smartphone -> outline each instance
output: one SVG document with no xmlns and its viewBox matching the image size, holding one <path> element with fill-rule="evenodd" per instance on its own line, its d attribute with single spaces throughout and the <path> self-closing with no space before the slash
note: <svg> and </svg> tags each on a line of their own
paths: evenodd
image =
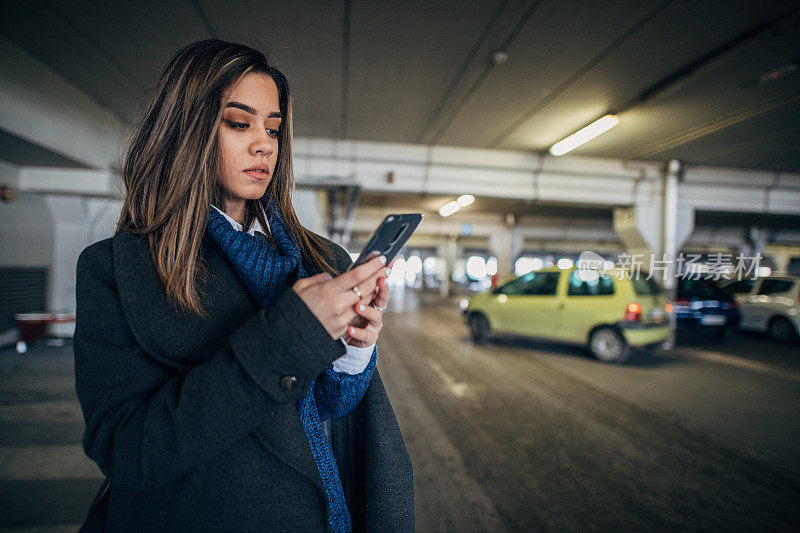
<svg viewBox="0 0 800 533">
<path fill-rule="evenodd" d="M 350 268 L 356 267 L 374 257 L 369 254 L 376 250 L 386 257 L 386 264 L 390 263 L 402 248 L 424 217 L 421 213 L 411 213 L 409 214 L 391 214 L 385 217 Z"/>
</svg>

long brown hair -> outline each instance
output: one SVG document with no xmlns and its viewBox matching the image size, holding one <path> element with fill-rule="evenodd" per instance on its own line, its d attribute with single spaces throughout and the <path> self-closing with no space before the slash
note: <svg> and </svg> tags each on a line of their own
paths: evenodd
<svg viewBox="0 0 800 533">
<path fill-rule="evenodd" d="M 277 163 L 265 195 L 275 202 L 292 237 L 305 257 L 321 269 L 334 273 L 326 258 L 331 252 L 326 243 L 299 223 L 292 204 L 294 181 L 292 165 L 292 123 L 290 90 L 286 77 L 268 63 L 265 55 L 253 48 L 216 39 L 209 39 L 187 45 L 174 56 L 163 72 L 142 120 L 134 132 L 122 169 L 122 178 L 127 190 L 117 229 L 147 236 L 154 264 L 170 300 L 188 311 L 204 315 L 198 290 L 205 277 L 206 269 L 200 251 L 210 204 L 223 208 L 224 192 L 218 181 L 218 132 L 223 110 L 222 99 L 227 89 L 249 72 L 269 74 L 278 88 L 280 112 L 283 118 L 279 134 Z M 267 227 L 259 200 L 246 200 L 244 228 L 257 217 L 263 228 Z"/>
</svg>

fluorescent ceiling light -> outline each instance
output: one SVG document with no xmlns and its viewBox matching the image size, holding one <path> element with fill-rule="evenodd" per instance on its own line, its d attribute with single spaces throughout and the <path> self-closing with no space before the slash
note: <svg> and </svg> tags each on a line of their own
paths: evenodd
<svg viewBox="0 0 800 533">
<path fill-rule="evenodd" d="M 559 156 L 571 151 L 616 126 L 619 122 L 619 117 L 616 115 L 606 115 L 566 138 L 553 145 L 550 149 L 550 153 L 555 156 Z"/>
<path fill-rule="evenodd" d="M 460 205 L 455 201 L 450 201 L 439 208 L 439 213 L 442 217 L 446 217 L 451 215 L 460 209 Z"/>
<path fill-rule="evenodd" d="M 475 198 L 474 196 L 469 194 L 465 194 L 458 197 L 456 201 L 460 207 L 465 207 L 470 205 L 475 202 Z"/>
</svg>

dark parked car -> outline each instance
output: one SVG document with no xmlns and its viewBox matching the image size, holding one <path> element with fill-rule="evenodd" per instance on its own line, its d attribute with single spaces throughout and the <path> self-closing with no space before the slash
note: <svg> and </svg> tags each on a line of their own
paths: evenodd
<svg viewBox="0 0 800 533">
<path fill-rule="evenodd" d="M 676 318 L 676 326 L 678 330 L 692 330 L 712 338 L 720 338 L 735 331 L 740 319 L 739 304 L 728 294 L 721 290 L 718 283 L 712 279 L 696 279 L 686 278 L 679 280 L 677 293 L 677 297 L 674 303 L 674 311 Z"/>
</svg>

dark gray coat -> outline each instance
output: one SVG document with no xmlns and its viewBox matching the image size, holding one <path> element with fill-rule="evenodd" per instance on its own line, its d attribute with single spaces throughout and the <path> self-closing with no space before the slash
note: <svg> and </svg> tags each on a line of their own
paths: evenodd
<svg viewBox="0 0 800 533">
<path fill-rule="evenodd" d="M 77 263 L 77 322 L 74 340 L 76 387 L 86 423 L 84 449 L 111 481 L 108 521 L 108 531 L 232 531 L 323 531 L 327 528 L 326 495 L 295 406 L 311 382 L 327 365 L 345 352 L 342 343 L 333 340 L 292 289 L 285 290 L 268 311 L 260 310 L 218 249 L 206 235 L 201 250 L 208 267 L 207 280 L 200 286 L 206 318 L 178 311 L 170 306 L 153 264 L 146 239 L 123 231 L 84 249 Z M 377 370 L 361 403 L 350 416 L 333 421 L 332 440 L 356 531 L 411 531 L 414 526 L 412 467 L 391 405 Z M 335 244 L 335 266 L 342 272 L 351 259 Z M 310 275 L 319 271 L 306 263 Z"/>
</svg>

